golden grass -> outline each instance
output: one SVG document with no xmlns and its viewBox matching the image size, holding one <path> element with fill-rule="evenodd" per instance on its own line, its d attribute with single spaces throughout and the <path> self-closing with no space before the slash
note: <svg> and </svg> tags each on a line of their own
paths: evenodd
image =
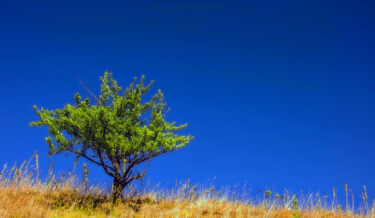
<svg viewBox="0 0 375 218">
<path fill-rule="evenodd" d="M 136 195 L 130 192 L 124 198 L 119 200 L 114 204 L 105 192 L 98 187 L 85 187 L 85 182 L 78 182 L 74 175 L 70 175 L 66 178 L 62 178 L 57 181 L 51 171 L 45 182 L 38 179 L 38 169 L 30 170 L 29 163 L 24 162 L 19 168 L 15 166 L 8 171 L 5 166 L 0 175 L 0 217 L 277 217 L 281 218 L 294 217 L 344 217 L 375 217 L 375 207 L 370 208 L 367 203 L 367 210 L 360 210 L 355 213 L 350 209 L 344 210 L 338 205 L 323 206 L 319 197 L 307 206 L 298 205 L 295 196 L 272 197 L 271 194 L 256 203 L 252 201 L 245 202 L 229 200 L 223 195 L 219 195 L 212 189 L 207 189 L 197 193 L 196 186 L 189 187 L 189 183 L 184 183 L 180 188 L 167 191 L 157 191 L 153 190 Z"/>
</svg>

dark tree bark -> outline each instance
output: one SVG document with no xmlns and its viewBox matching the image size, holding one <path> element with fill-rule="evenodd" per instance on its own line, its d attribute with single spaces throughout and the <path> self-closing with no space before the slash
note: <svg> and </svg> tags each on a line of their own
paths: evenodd
<svg viewBox="0 0 375 218">
<path fill-rule="evenodd" d="M 112 190 L 111 196 L 114 204 L 118 198 L 122 198 L 122 193 L 126 185 L 125 186 L 124 182 L 116 178 L 114 178 L 114 180 Z"/>
</svg>

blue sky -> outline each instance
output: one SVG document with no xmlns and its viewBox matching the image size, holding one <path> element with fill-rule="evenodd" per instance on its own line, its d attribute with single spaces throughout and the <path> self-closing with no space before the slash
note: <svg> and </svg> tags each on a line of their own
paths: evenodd
<svg viewBox="0 0 375 218">
<path fill-rule="evenodd" d="M 42 170 L 46 172 L 50 162 L 55 161 L 55 171 L 72 169 L 73 157 L 62 155 L 48 158 L 45 138 L 48 134 L 47 128 L 30 128 L 27 123 L 37 119 L 31 105 L 52 109 L 63 107 L 65 103 L 74 103 L 73 94 L 77 92 L 87 96 L 77 79 L 77 75 L 95 93 L 99 92 L 99 77 L 108 69 L 121 86 L 126 87 L 134 76 L 145 74 L 148 81 L 155 80 L 153 93 L 160 89 L 165 93 L 166 101 L 172 109 L 166 120 L 189 124 L 184 133 L 195 135 L 195 140 L 185 149 L 156 158 L 150 165 L 147 178 L 152 183 L 173 184 L 176 179 L 182 181 L 189 178 L 195 183 L 205 183 L 215 178 L 216 187 L 246 183 L 252 190 L 269 188 L 280 192 L 285 188 L 295 191 L 330 193 L 333 186 L 343 195 L 346 183 L 359 201 L 362 185 L 367 185 L 370 197 L 375 195 L 374 155 L 375 149 L 375 101 L 374 97 L 375 43 L 375 4 L 370 1 L 238 1 L 114 1 L 30 1 L 2 1 L 0 17 L 0 64 L 2 75 L 0 83 L 1 142 L 0 164 L 20 162 L 30 157 L 36 149 L 40 152 Z M 101 169 L 89 164 L 91 182 L 110 182 Z"/>
</svg>

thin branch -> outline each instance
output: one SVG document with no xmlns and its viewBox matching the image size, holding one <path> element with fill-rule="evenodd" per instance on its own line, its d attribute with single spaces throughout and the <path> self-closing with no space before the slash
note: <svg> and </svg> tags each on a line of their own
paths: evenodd
<svg viewBox="0 0 375 218">
<path fill-rule="evenodd" d="M 115 178 L 122 177 L 117 175 L 119 174 L 119 173 L 117 168 L 115 166 L 114 168 L 109 166 L 105 164 L 103 156 L 99 147 L 97 150 L 98 155 L 100 159 L 100 161 L 103 165 L 103 167 L 106 173 L 111 176 Z M 104 126 L 102 137 L 104 141 L 105 140 L 105 136 L 107 128 L 108 122 L 104 123 L 104 121 L 102 120 L 100 121 Z M 113 160 L 109 157 L 108 157 L 108 153 L 107 156 L 110 160 L 111 160 L 113 166 Z M 107 168 L 111 169 L 113 172 L 114 173 L 109 172 L 109 170 Z"/>
<path fill-rule="evenodd" d="M 165 150 L 161 151 L 145 156 L 143 156 L 143 157 L 136 160 L 135 163 L 138 164 L 139 164 L 143 162 L 151 159 L 159 155 L 166 153 L 173 152 L 171 151 L 175 151 L 178 149 L 172 149 L 168 150 Z"/>
<path fill-rule="evenodd" d="M 78 151 L 68 147 L 67 150 L 78 155 L 83 157 L 96 164 L 100 166 L 104 166 L 102 164 L 98 162 L 84 154 L 83 154 Z"/>
<path fill-rule="evenodd" d="M 137 174 L 127 179 L 128 184 L 129 183 L 132 182 L 132 181 L 137 179 L 141 179 L 145 177 L 145 174 L 141 172 L 138 172 Z"/>
<path fill-rule="evenodd" d="M 106 173 L 111 176 L 115 178 L 116 177 L 115 174 L 114 174 L 110 172 L 109 171 L 107 168 L 111 169 L 114 173 L 116 173 L 114 169 L 111 167 L 105 164 L 104 161 L 102 154 L 99 148 L 98 150 L 97 150 L 100 161 Z"/>
<path fill-rule="evenodd" d="M 115 177 L 116 176 L 107 169 L 109 169 L 113 171 L 114 173 L 114 169 L 111 167 L 105 164 L 100 152 L 101 151 L 98 151 L 100 159 L 100 162 L 98 162 L 86 155 L 74 149 L 68 147 L 67 150 L 78 155 L 83 157 L 92 162 L 100 166 L 102 166 L 107 174 L 113 177 Z"/>
<path fill-rule="evenodd" d="M 80 79 L 79 75 L 78 74 L 76 75 L 78 80 L 79 80 L 80 85 L 85 89 L 85 91 L 89 93 L 92 98 L 94 98 L 95 101 L 99 101 L 99 98 L 91 92 L 92 91 L 85 86 L 85 85 Z"/>
<path fill-rule="evenodd" d="M 126 170 L 124 174 L 123 172 L 123 177 L 126 181 L 127 179 L 131 173 L 131 169 L 138 164 L 136 164 L 137 159 L 136 158 L 138 157 L 138 153 L 137 156 L 132 160 L 128 161 L 130 162 L 127 169 Z"/>
</svg>

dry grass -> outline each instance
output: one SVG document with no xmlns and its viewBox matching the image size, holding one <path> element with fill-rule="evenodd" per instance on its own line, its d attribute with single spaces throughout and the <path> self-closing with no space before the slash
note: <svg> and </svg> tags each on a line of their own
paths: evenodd
<svg viewBox="0 0 375 218">
<path fill-rule="evenodd" d="M 237 200 L 228 200 L 230 195 L 220 194 L 212 188 L 197 191 L 197 186 L 190 187 L 188 182 L 171 190 L 147 191 L 140 194 L 135 192 L 128 192 L 124 198 L 112 204 L 110 199 L 104 191 L 98 187 L 87 187 L 87 180 L 79 183 L 73 174 L 57 180 L 51 172 L 45 181 L 38 180 L 38 168 L 37 157 L 34 156 L 36 161 L 36 168 L 30 171 L 29 162 L 24 162 L 19 168 L 15 165 L 10 169 L 4 168 L 0 175 L 0 217 L 281 217 L 375 217 L 375 205 L 370 206 L 367 202 L 367 192 L 363 193 L 363 203 L 361 208 L 354 212 L 347 200 L 344 208 L 332 201 L 328 203 L 318 195 L 311 195 L 298 200 L 295 195 L 289 196 L 287 192 L 282 195 L 274 195 L 270 192 L 265 192 L 262 197 L 255 201 L 249 200 L 245 202 Z M 348 196 L 346 185 L 345 190 Z"/>
</svg>

